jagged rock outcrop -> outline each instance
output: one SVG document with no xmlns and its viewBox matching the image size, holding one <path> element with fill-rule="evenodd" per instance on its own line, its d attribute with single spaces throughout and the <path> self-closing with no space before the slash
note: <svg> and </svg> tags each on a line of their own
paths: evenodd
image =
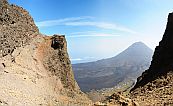
<svg viewBox="0 0 173 106">
<path fill-rule="evenodd" d="M 123 95 L 119 93 L 115 93 L 113 94 L 105 100 L 102 102 L 97 102 L 93 105 L 96 106 L 139 106 L 139 104 L 132 100 L 123 96 L 121 96 Z"/>
<path fill-rule="evenodd" d="M 72 72 L 71 61 L 70 63 L 69 57 L 67 53 L 67 44 L 65 38 L 65 36 L 61 36 L 55 35 L 49 40 L 48 40 L 47 44 L 44 45 L 45 47 L 41 47 L 41 49 L 47 49 L 46 51 L 42 50 L 41 52 L 43 57 L 40 57 L 43 59 L 43 63 L 44 67 L 52 73 L 52 75 L 54 75 L 60 78 L 62 83 L 64 86 L 65 87 L 70 89 L 73 90 L 76 88 L 74 77 L 73 73 Z M 52 46 L 50 47 L 46 47 L 47 46 Z"/>
<path fill-rule="evenodd" d="M 67 106 L 65 105 L 80 106 L 87 106 L 91 103 L 89 99 L 81 92 L 74 78 L 71 65 L 67 51 L 67 44 L 64 36 L 58 35 L 50 36 L 46 36 L 39 33 L 39 31 L 32 18 L 27 11 L 20 7 L 13 5 L 8 4 L 7 0 L 1 0 L 0 3 L 0 84 L 1 82 L 0 91 L 0 105 L 19 106 L 36 106 L 40 105 L 45 106 L 49 105 Z"/>
<path fill-rule="evenodd" d="M 170 13 L 168 17 L 168 20 L 165 32 L 161 41 L 160 40 L 159 46 L 156 47 L 153 57 L 153 59 L 150 66 L 148 70 L 147 70 L 142 74 L 143 75 L 139 77 L 135 86 L 134 89 L 140 86 L 142 86 L 155 79 L 158 78 L 158 77 L 168 73 L 168 72 L 173 70 L 173 66 L 172 68 L 173 62 L 173 29 L 172 31 L 173 27 L 173 13 Z"/>
<path fill-rule="evenodd" d="M 173 62 L 173 13 L 170 13 L 168 17 L 168 20 L 165 32 L 162 39 L 159 44 L 160 45 L 156 47 L 151 64 L 150 68 L 143 73 L 137 80 L 137 82 L 133 89 L 131 91 L 131 97 L 132 99 L 137 101 L 140 105 L 144 106 L 148 105 L 155 106 L 162 106 L 173 105 L 173 81 L 173 66 L 172 68 Z"/>
<path fill-rule="evenodd" d="M 34 23 L 33 19 L 32 18 L 27 11 L 22 8 L 15 5 L 9 5 L 7 1 L 5 0 L 1 0 L 0 3 L 0 39 L 1 44 L 0 47 L 0 57 L 5 56 L 12 53 L 16 47 L 20 47 L 25 45 L 30 42 L 30 40 L 34 38 L 38 33 L 39 32 L 38 29 Z"/>
</svg>

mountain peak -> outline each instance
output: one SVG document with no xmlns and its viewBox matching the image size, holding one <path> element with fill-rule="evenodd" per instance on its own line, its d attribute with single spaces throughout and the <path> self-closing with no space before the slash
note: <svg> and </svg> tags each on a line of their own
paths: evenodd
<svg viewBox="0 0 173 106">
<path fill-rule="evenodd" d="M 78 64 L 73 65 L 73 70 L 75 74 L 76 79 L 79 84 L 79 85 L 83 91 L 88 91 L 92 89 L 96 89 L 107 88 L 112 87 L 119 83 L 124 81 L 124 78 L 128 78 L 131 80 L 136 79 L 142 72 L 144 70 L 149 67 L 153 52 L 152 50 L 143 43 L 141 42 L 138 42 L 134 43 L 129 47 L 123 51 L 119 54 L 114 57 L 100 60 L 93 62 Z"/>
<path fill-rule="evenodd" d="M 146 45 L 142 42 L 136 42 L 134 43 L 118 55 L 125 56 L 129 56 L 127 57 L 135 55 L 138 56 L 142 56 L 143 54 L 147 55 L 148 54 L 152 54 L 153 50 L 152 52 L 152 49 L 151 49 Z"/>
<path fill-rule="evenodd" d="M 143 42 L 139 41 L 132 44 L 133 45 L 145 45 Z"/>
<path fill-rule="evenodd" d="M 133 43 L 131 46 L 128 47 L 136 47 L 134 48 L 139 47 L 142 48 L 140 47 L 145 48 L 143 47 L 147 48 L 145 47 L 149 48 L 147 45 L 140 41 L 138 42 Z"/>
</svg>

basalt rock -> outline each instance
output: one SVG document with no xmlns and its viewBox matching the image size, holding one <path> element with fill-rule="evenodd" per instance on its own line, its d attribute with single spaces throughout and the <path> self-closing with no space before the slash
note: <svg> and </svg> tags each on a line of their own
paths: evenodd
<svg viewBox="0 0 173 106">
<path fill-rule="evenodd" d="M 67 43 L 64 35 L 58 35 L 48 36 L 40 34 L 38 29 L 29 13 L 21 7 L 15 5 L 11 5 L 5 0 L 1 0 L 0 3 L 0 84 L 1 82 L 0 91 L 0 105 L 19 106 L 36 106 L 40 105 L 45 106 L 65 106 L 69 105 L 74 106 L 86 106 L 90 105 L 91 101 L 81 92 L 74 78 L 71 65 L 67 51 Z"/>
<path fill-rule="evenodd" d="M 173 66 L 172 68 L 173 62 L 173 29 L 173 13 L 170 13 L 168 17 L 168 20 L 165 32 L 161 41 L 160 40 L 159 46 L 156 47 L 151 64 L 151 65 L 148 70 L 145 71 L 137 80 L 137 82 L 133 89 L 131 90 L 130 97 L 133 100 L 138 102 L 140 106 L 149 106 L 147 105 L 154 106 L 169 106 L 173 105 L 173 89 L 172 84 L 173 86 Z"/>
<path fill-rule="evenodd" d="M 49 70 L 52 74 L 53 75 L 58 76 L 61 80 L 62 84 L 63 82 L 64 87 L 68 88 L 72 90 L 76 89 L 75 88 L 75 82 L 74 77 L 72 71 L 71 63 L 69 59 L 69 57 L 66 51 L 67 51 L 67 44 L 65 38 L 65 36 L 55 35 L 49 40 L 51 40 L 50 44 L 47 44 L 51 47 L 47 47 L 47 49 L 45 55 L 43 57 L 43 64 L 47 70 Z"/>
<path fill-rule="evenodd" d="M 148 70 L 145 71 L 137 80 L 137 82 L 135 86 L 132 90 L 132 91 L 140 86 L 143 86 L 149 82 L 150 82 L 158 78 L 159 77 L 164 75 L 173 70 L 173 13 L 170 13 L 168 17 L 168 20 L 165 32 L 162 39 L 159 43 L 159 46 L 156 47 L 151 64 Z"/>
<path fill-rule="evenodd" d="M 30 16 L 28 12 L 21 7 L 19 7 L 15 5 L 9 5 L 7 1 L 5 0 L 1 0 L 0 3 L 0 39 L 1 44 L 0 45 L 0 57 L 5 56 L 12 53 L 16 47 L 21 47 L 28 44 L 33 37 L 37 35 L 39 31 L 38 30 L 37 26 L 35 25 L 33 20 L 31 16 Z"/>
</svg>

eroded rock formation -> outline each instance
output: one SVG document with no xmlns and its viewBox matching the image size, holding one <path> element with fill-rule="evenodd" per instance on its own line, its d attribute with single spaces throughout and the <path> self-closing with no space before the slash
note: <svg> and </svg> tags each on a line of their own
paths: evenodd
<svg viewBox="0 0 173 106">
<path fill-rule="evenodd" d="M 5 56 L 12 53 L 13 52 L 15 48 L 23 46 L 29 43 L 31 39 L 35 38 L 33 37 L 37 35 L 38 35 L 39 32 L 38 29 L 34 23 L 33 19 L 32 18 L 27 11 L 22 8 L 15 5 L 9 5 L 7 1 L 5 0 L 1 0 L 0 3 L 0 39 L 1 44 L 0 47 L 0 57 Z"/>
<path fill-rule="evenodd" d="M 159 46 L 157 46 L 154 53 L 152 62 L 151 63 L 150 68 L 143 73 L 142 76 L 139 77 L 135 86 L 134 89 L 140 86 L 142 86 L 155 79 L 159 77 L 160 76 L 167 74 L 168 72 L 173 70 L 173 39 L 173 13 L 170 13 L 168 17 L 168 20 L 165 32 L 162 39 L 159 44 Z"/>
<path fill-rule="evenodd" d="M 40 34 L 38 29 L 29 13 L 21 7 L 15 5 L 11 5 L 5 0 L 1 0 L 0 3 L 0 84 L 1 82 L 0 91 L 0 104 L 4 105 L 17 106 L 34 106 L 41 105 L 45 106 L 50 105 L 58 105 L 62 106 L 71 105 L 75 106 L 78 105 L 87 106 L 91 103 L 89 99 L 81 92 L 74 78 L 71 65 L 67 51 L 67 44 L 64 36 L 58 35 L 51 36 L 47 36 Z"/>
<path fill-rule="evenodd" d="M 149 106 L 147 105 L 154 106 L 168 106 L 173 105 L 173 81 L 173 37 L 173 13 L 170 13 L 168 17 L 168 20 L 165 32 L 162 39 L 159 44 L 160 45 L 156 47 L 151 64 L 150 68 L 143 73 L 137 80 L 137 82 L 133 89 L 131 91 L 131 98 L 136 101 L 142 106 Z"/>
</svg>

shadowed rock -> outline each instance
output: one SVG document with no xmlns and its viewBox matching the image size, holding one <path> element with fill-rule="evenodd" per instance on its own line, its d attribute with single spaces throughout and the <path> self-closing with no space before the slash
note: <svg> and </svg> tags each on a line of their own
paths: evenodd
<svg viewBox="0 0 173 106">
<path fill-rule="evenodd" d="M 162 76 L 168 73 L 168 72 L 173 70 L 173 13 L 170 13 L 168 17 L 168 20 L 165 32 L 162 39 L 159 44 L 160 45 L 156 47 L 151 64 L 148 70 L 145 71 L 137 80 L 137 82 L 135 86 L 131 91 L 132 91 L 140 86 L 143 86 L 149 82 L 150 82 L 161 76 Z"/>
</svg>

